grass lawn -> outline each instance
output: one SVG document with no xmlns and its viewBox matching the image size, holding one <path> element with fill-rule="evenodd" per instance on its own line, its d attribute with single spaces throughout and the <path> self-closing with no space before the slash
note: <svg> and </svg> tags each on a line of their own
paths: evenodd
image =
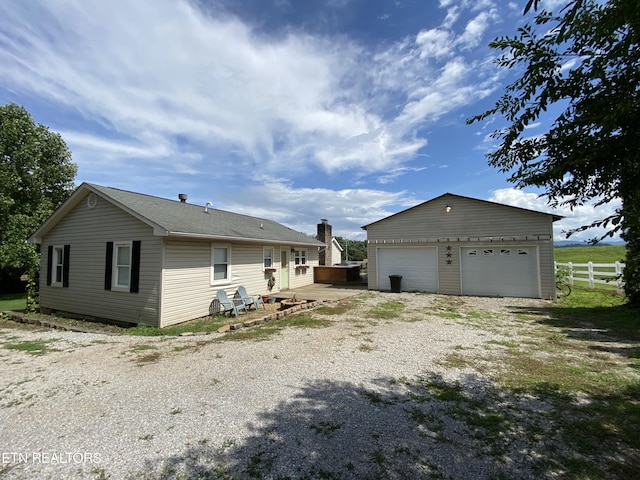
<svg viewBox="0 0 640 480">
<path fill-rule="evenodd" d="M 137 326 L 124 330 L 127 334 L 137 336 L 177 336 L 183 333 L 190 332 L 214 332 L 224 325 L 230 323 L 231 320 L 223 316 L 218 316 L 213 319 L 207 317 L 164 328 L 160 328 L 143 325 Z"/>
<path fill-rule="evenodd" d="M 138 336 L 178 336 L 187 332 L 196 333 L 206 333 L 215 332 L 222 326 L 235 323 L 240 323 L 262 317 L 277 310 L 279 304 L 269 304 L 257 311 L 252 309 L 240 315 L 237 319 L 232 316 L 218 315 L 212 317 L 208 316 L 164 328 L 160 328 L 144 325 L 127 328 L 110 324 L 70 318 L 55 315 L 48 315 L 37 313 L 29 314 L 30 317 L 43 321 L 51 322 L 55 324 L 89 330 L 89 331 Z M 26 307 L 26 294 L 0 295 L 0 311 L 24 311 Z M 0 320 L 0 327 L 4 322 L 5 326 L 9 320 Z M 20 328 L 29 328 L 28 324 Z M 285 324 L 290 327 L 291 321 Z M 241 335 L 233 336 L 239 339 Z"/>
<path fill-rule="evenodd" d="M 618 261 L 624 262 L 626 257 L 626 246 L 622 245 L 605 245 L 601 246 L 569 247 L 558 247 L 554 249 L 554 253 L 555 261 L 562 263 L 587 263 L 590 261 L 594 263 L 614 263 Z"/>
<path fill-rule="evenodd" d="M 554 258 L 556 262 L 561 263 L 585 264 L 589 262 L 596 264 L 613 264 L 617 261 L 624 262 L 626 257 L 626 246 L 622 245 L 605 245 L 601 246 L 571 247 L 560 247 L 554 249 Z M 574 277 L 575 286 L 588 286 L 588 275 L 579 272 L 586 270 L 586 267 L 576 267 L 577 273 Z M 596 289 L 610 290 L 617 291 L 615 277 L 603 276 L 598 279 L 610 281 L 604 285 L 600 283 L 596 284 Z M 596 271 L 615 273 L 615 267 L 596 267 Z"/>
<path fill-rule="evenodd" d="M 26 300 L 27 296 L 26 293 L 21 293 L 17 294 L 0 294 L 0 311 L 22 311 L 26 309 Z"/>
</svg>

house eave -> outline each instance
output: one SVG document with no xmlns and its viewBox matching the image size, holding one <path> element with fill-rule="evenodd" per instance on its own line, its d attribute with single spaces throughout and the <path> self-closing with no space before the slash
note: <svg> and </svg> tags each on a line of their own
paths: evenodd
<svg viewBox="0 0 640 480">
<path fill-rule="evenodd" d="M 312 242 L 289 241 L 284 239 L 280 240 L 231 236 L 192 233 L 186 232 L 164 232 L 163 236 L 181 238 L 187 238 L 234 243 L 234 242 L 249 243 L 268 245 L 288 245 L 295 246 L 318 247 L 324 246 L 323 244 Z"/>
<path fill-rule="evenodd" d="M 42 243 L 42 238 L 41 236 L 37 236 L 34 234 L 27 238 L 27 243 L 40 244 Z"/>
</svg>

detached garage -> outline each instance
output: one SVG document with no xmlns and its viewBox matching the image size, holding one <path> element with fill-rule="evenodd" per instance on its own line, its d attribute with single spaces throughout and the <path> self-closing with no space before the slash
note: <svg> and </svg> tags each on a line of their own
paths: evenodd
<svg viewBox="0 0 640 480">
<path fill-rule="evenodd" d="M 367 232 L 368 251 L 369 289 L 391 290 L 389 275 L 401 275 L 401 290 L 461 295 L 555 298 L 555 278 L 553 264 L 553 246 L 552 223 L 562 217 L 550 214 L 447 193 L 441 196 L 363 227 Z"/>
</svg>

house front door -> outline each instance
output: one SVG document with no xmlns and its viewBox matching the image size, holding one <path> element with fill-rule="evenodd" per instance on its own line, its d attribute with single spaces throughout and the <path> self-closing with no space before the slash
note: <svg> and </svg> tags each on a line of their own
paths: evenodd
<svg viewBox="0 0 640 480">
<path fill-rule="evenodd" d="M 280 290 L 285 290 L 289 288 L 289 248 L 282 248 L 281 251 L 280 285 Z"/>
</svg>

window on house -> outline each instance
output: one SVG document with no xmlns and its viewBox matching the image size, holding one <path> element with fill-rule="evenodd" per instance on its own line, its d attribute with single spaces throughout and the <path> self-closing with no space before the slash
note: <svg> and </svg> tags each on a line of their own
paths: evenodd
<svg viewBox="0 0 640 480">
<path fill-rule="evenodd" d="M 273 248 L 264 248 L 263 253 L 263 267 L 266 268 L 273 268 Z"/>
<path fill-rule="evenodd" d="M 294 255 L 294 262 L 295 266 L 306 265 L 307 261 L 307 259 L 306 250 L 295 250 Z"/>
<path fill-rule="evenodd" d="M 54 247 L 54 279 L 52 283 L 54 285 L 58 285 L 58 286 L 62 284 L 63 266 L 64 251 L 62 247 Z"/>
<path fill-rule="evenodd" d="M 511 250 L 509 249 L 501 249 L 500 251 L 500 255 L 503 256 L 510 256 L 511 254 Z"/>
<path fill-rule="evenodd" d="M 467 253 L 468 256 L 477 256 L 478 253 L 477 250 L 473 249 L 474 250 L 468 250 Z"/>
<path fill-rule="evenodd" d="M 140 278 L 141 241 L 137 240 L 134 241 L 106 242 L 106 248 L 104 286 L 104 290 L 110 290 L 125 291 L 133 293 L 139 293 Z"/>
<path fill-rule="evenodd" d="M 212 247 L 212 284 L 219 283 L 225 283 L 229 281 L 231 277 L 230 246 L 223 246 L 217 245 Z"/>
<path fill-rule="evenodd" d="M 528 255 L 529 253 L 530 252 L 526 249 L 518 249 L 518 250 L 517 254 L 520 255 Z"/>
<path fill-rule="evenodd" d="M 114 286 L 116 288 L 129 289 L 131 276 L 131 254 L 132 250 L 130 241 L 123 243 L 114 243 L 114 277 L 115 281 Z"/>
<path fill-rule="evenodd" d="M 70 245 L 65 245 L 63 246 L 49 246 L 48 253 L 49 262 L 47 274 L 47 285 L 62 287 L 69 287 L 69 261 Z"/>
<path fill-rule="evenodd" d="M 494 254 L 494 250 L 492 249 L 484 249 L 483 252 L 483 256 L 493 256 Z"/>
</svg>

